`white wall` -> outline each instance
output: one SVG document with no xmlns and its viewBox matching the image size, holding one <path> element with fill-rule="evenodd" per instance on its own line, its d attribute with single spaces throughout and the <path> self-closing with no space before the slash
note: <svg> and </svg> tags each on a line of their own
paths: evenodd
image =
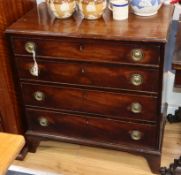
<svg viewBox="0 0 181 175">
<path fill-rule="evenodd" d="M 37 5 L 38 4 L 45 1 L 46 0 L 35 0 L 37 1 Z"/>
<path fill-rule="evenodd" d="M 164 84 L 165 88 L 165 97 L 164 102 L 165 100 L 168 104 L 168 113 L 172 113 L 173 115 L 174 111 L 179 107 L 177 106 L 181 106 L 181 89 L 175 89 L 174 87 L 174 83 L 175 73 L 171 68 L 172 55 L 174 50 L 174 46 L 176 30 L 176 25 L 173 30 L 171 36 L 169 43 L 170 41 L 170 43 L 168 47 L 168 52 L 166 54 L 166 59 L 168 59 L 169 60 L 167 64 L 169 64 L 168 67 L 167 71 L 164 72 L 166 79 L 166 80 Z M 176 22 L 179 18 L 180 13 L 181 15 L 181 5 L 177 5 L 174 12 L 173 19 L 174 21 L 172 22 Z"/>
<path fill-rule="evenodd" d="M 181 15 L 181 5 L 176 5 L 175 10 L 173 16 L 173 20 L 178 20 L 179 18 L 180 13 Z"/>
</svg>

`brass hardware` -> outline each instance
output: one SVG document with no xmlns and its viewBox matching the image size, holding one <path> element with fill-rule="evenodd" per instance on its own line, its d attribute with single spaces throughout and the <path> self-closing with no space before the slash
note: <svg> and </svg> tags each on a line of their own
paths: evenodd
<svg viewBox="0 0 181 175">
<path fill-rule="evenodd" d="M 130 131 L 130 133 L 131 139 L 136 141 L 141 140 L 141 139 L 143 135 L 140 131 L 136 130 L 132 130 L 134 131 Z"/>
<path fill-rule="evenodd" d="M 34 93 L 34 96 L 35 100 L 39 101 L 43 101 L 45 98 L 45 96 L 43 92 L 37 91 Z"/>
<path fill-rule="evenodd" d="M 85 71 L 83 67 L 81 70 L 82 73 L 85 73 Z"/>
<path fill-rule="evenodd" d="M 44 127 L 47 127 L 48 125 L 48 120 L 46 118 L 42 117 L 40 118 L 39 119 L 39 124 Z"/>
<path fill-rule="evenodd" d="M 131 83 L 136 86 L 138 86 L 142 84 L 143 82 L 143 76 L 139 74 L 132 74 L 131 77 Z"/>
<path fill-rule="evenodd" d="M 31 42 L 27 42 L 25 45 L 25 49 L 28 53 L 32 53 L 35 52 L 35 47 L 36 49 L 35 43 Z"/>
<path fill-rule="evenodd" d="M 34 66 L 31 66 L 29 69 L 30 74 L 34 76 L 37 76 L 37 73 Z M 39 74 L 39 71 L 38 72 Z"/>
<path fill-rule="evenodd" d="M 133 49 L 131 55 L 133 60 L 136 61 L 141 61 L 142 60 L 144 56 L 142 50 L 140 49 Z"/>
<path fill-rule="evenodd" d="M 142 111 L 142 105 L 141 104 L 137 102 L 133 102 L 131 105 L 131 112 L 136 113 L 141 113 Z"/>
<path fill-rule="evenodd" d="M 79 50 L 82 52 L 84 48 L 82 45 L 80 45 Z"/>
</svg>

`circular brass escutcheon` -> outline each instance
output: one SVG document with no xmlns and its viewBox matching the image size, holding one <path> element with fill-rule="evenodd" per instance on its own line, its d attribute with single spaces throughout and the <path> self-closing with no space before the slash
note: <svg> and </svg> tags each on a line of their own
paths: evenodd
<svg viewBox="0 0 181 175">
<path fill-rule="evenodd" d="M 31 42 L 27 42 L 25 45 L 25 50 L 29 53 L 33 53 L 31 52 L 35 51 L 36 46 L 35 43 Z"/>
<path fill-rule="evenodd" d="M 44 127 L 47 127 L 48 125 L 48 120 L 46 118 L 42 117 L 40 118 L 39 119 L 39 124 Z"/>
<path fill-rule="evenodd" d="M 131 112 L 136 113 L 141 113 L 142 111 L 142 105 L 141 104 L 137 102 L 133 102 L 131 105 Z"/>
<path fill-rule="evenodd" d="M 135 86 L 140 86 L 143 82 L 143 76 L 140 74 L 132 74 L 131 76 L 131 80 L 130 78 L 132 84 Z"/>
<path fill-rule="evenodd" d="M 137 61 L 135 62 L 141 61 L 144 57 L 144 55 L 141 49 L 133 49 L 131 54 L 133 61 Z"/>
<path fill-rule="evenodd" d="M 141 139 L 143 135 L 140 131 L 136 130 L 134 130 L 130 132 L 131 139 L 136 141 L 141 140 Z"/>
<path fill-rule="evenodd" d="M 45 97 L 44 93 L 40 91 L 36 91 L 34 94 L 34 96 L 35 100 L 39 101 L 43 101 L 45 98 Z"/>
</svg>

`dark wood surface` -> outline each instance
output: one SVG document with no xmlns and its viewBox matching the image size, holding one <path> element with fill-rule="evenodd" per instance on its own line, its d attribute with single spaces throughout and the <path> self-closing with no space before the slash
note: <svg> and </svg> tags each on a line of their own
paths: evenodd
<svg viewBox="0 0 181 175">
<path fill-rule="evenodd" d="M 3 126 L 2 117 L 0 112 L 0 132 L 3 132 L 4 131 Z"/>
<path fill-rule="evenodd" d="M 137 16 L 131 13 L 130 12 L 128 20 L 118 21 L 113 20 L 110 12 L 108 11 L 104 15 L 104 17 L 98 20 L 83 20 L 80 15 L 76 12 L 73 17 L 65 20 L 59 20 L 54 18 L 47 8 L 45 4 L 42 4 L 39 9 L 39 12 L 35 9 L 19 20 L 19 22 L 13 25 L 9 28 L 8 32 L 27 35 L 39 35 L 62 36 L 66 36 L 80 38 L 99 38 L 106 39 L 138 41 L 167 42 L 167 34 L 169 29 L 170 19 L 173 13 L 173 8 L 167 6 L 163 6 L 158 12 L 158 14 L 150 17 L 143 17 Z M 26 25 L 23 24 L 27 21 Z"/>
<path fill-rule="evenodd" d="M 179 66 L 177 64 L 177 66 L 175 74 L 174 86 L 177 88 L 181 88 L 181 69 L 180 68 L 178 69 Z M 174 69 L 175 69 L 175 68 L 174 67 Z"/>
<path fill-rule="evenodd" d="M 39 110 L 27 109 L 28 129 L 34 132 L 50 135 L 51 134 L 61 138 L 67 137 L 68 139 L 75 138 L 91 142 L 104 143 L 117 146 L 125 145 L 134 146 L 138 148 L 143 148 L 147 147 L 152 149 L 156 148 L 157 144 L 157 139 L 155 125 L 136 124 L 131 122 L 117 121 L 109 119 L 105 119 L 97 118 L 93 117 L 68 114 L 63 113 L 51 112 L 44 110 Z M 141 139 L 137 141 L 133 140 L 130 135 L 132 130 L 139 130 L 143 134 Z M 44 127 L 40 125 L 39 121 L 43 117 L 48 120 L 48 126 Z"/>
<path fill-rule="evenodd" d="M 115 118 L 126 118 L 152 121 L 155 122 L 157 121 L 157 111 L 158 113 L 157 97 L 142 95 L 133 94 L 125 93 L 116 93 L 101 91 L 96 91 L 84 89 L 66 87 L 62 86 L 45 86 L 33 84 L 26 84 L 22 83 L 22 89 L 24 104 L 28 106 L 32 106 L 52 109 L 72 112 L 87 113 L 106 117 Z M 142 104 L 142 111 L 137 114 L 131 112 L 131 104 L 135 102 Z M 37 101 L 34 97 L 34 95 L 37 91 L 44 92 L 44 99 L 41 101 Z"/>
<path fill-rule="evenodd" d="M 21 38 L 15 37 L 12 41 L 13 48 L 15 55 L 23 55 L 28 56 L 28 55 L 24 47 L 26 42 L 31 42 L 36 43 L 36 53 L 38 57 L 42 57 L 46 59 L 47 55 L 49 59 L 62 59 L 62 58 L 70 60 L 70 59 L 74 59 L 82 61 L 92 61 L 114 63 L 112 62 L 119 63 L 123 63 L 127 64 L 131 63 L 144 65 L 149 66 L 158 67 L 160 59 L 159 57 L 160 53 L 160 49 L 159 45 L 155 44 L 150 44 L 146 45 L 143 43 L 129 43 L 117 41 L 94 40 L 92 39 L 88 40 L 75 38 L 59 38 L 58 40 L 55 38 L 45 39 L 44 37 L 38 38 L 34 38 L 31 36 L 27 36 L 27 38 Z M 145 58 L 139 61 L 134 61 L 131 56 L 133 49 L 141 49 Z M 47 42 L 48 44 L 44 44 Z"/>
<path fill-rule="evenodd" d="M 3 128 L 2 123 L 0 123 L 0 132 L 3 132 L 4 129 Z"/>
<path fill-rule="evenodd" d="M 140 67 L 139 69 L 133 66 L 113 64 L 93 63 L 69 61 L 70 62 L 64 61 L 57 62 L 55 61 L 46 61 L 42 59 L 37 59 L 39 66 L 39 75 L 38 77 L 30 75 L 30 69 L 33 67 L 32 58 L 26 59 L 23 57 L 17 57 L 16 60 L 18 73 L 21 80 L 30 80 L 40 82 L 57 83 L 75 85 L 79 85 L 88 87 L 112 89 L 121 90 L 132 90 L 143 91 L 149 93 L 157 94 L 159 88 L 158 83 L 159 85 L 159 73 L 158 69 Z M 143 79 L 143 83 L 139 86 L 135 86 L 131 81 L 132 76 L 136 74 L 141 75 Z"/>
<path fill-rule="evenodd" d="M 17 105 L 16 97 L 14 88 L 14 84 L 12 80 L 12 70 L 11 70 L 8 57 L 9 57 L 9 53 L 6 42 L 4 32 L 7 27 L 14 22 L 26 12 L 32 8 L 36 3 L 35 0 L 10 0 L 6 1 L 1 1 L 0 10 L 0 111 L 2 115 L 3 121 L 4 130 L 7 132 L 17 133 L 21 133 L 22 131 L 21 122 Z"/>
<path fill-rule="evenodd" d="M 128 20 L 120 22 L 113 21 L 109 11 L 106 12 L 103 19 L 92 21 L 82 20 L 76 12 L 73 17 L 65 20 L 58 20 L 53 18 L 49 13 L 46 4 L 42 3 L 38 11 L 34 9 L 8 28 L 6 32 L 10 42 L 13 53 L 11 60 L 18 78 L 15 82 L 19 88 L 17 92 L 18 99 L 22 102 L 22 107 L 25 111 L 27 129 L 26 136 L 30 151 L 35 152 L 40 140 L 45 139 L 53 139 L 88 145 L 97 146 L 138 153 L 146 157 L 153 172 L 158 172 L 160 164 L 162 139 L 164 126 L 164 120 L 161 111 L 162 84 L 165 44 L 166 44 L 173 7 L 169 6 L 161 8 L 158 14 L 154 16 L 146 18 L 136 16 L 131 13 Z M 36 47 L 37 62 L 40 69 L 38 77 L 31 75 L 29 69 L 33 62 L 32 55 L 27 53 L 24 46 L 28 42 L 34 42 Z M 131 84 L 130 78 L 132 73 L 137 74 L 141 74 L 143 78 L 142 84 L 136 86 Z M 143 138 L 136 142 L 130 139 L 130 132 L 133 130 L 140 131 Z M 139 61 L 134 61 L 132 56 L 133 49 L 140 49 L 143 54 L 143 58 Z M 141 111 L 137 113 L 131 111 L 131 106 L 134 102 L 141 104 Z M 34 99 L 37 92 L 42 95 L 42 99 Z"/>
</svg>

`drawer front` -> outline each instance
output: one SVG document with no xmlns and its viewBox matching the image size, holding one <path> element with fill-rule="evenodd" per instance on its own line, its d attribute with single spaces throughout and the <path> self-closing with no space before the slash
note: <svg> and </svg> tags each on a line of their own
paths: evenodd
<svg viewBox="0 0 181 175">
<path fill-rule="evenodd" d="M 14 54 L 26 55 L 29 53 L 25 49 L 26 43 L 31 42 L 35 43 L 36 47 L 36 52 L 37 56 L 44 56 L 44 58 L 51 57 L 55 57 L 58 59 L 68 59 L 68 60 L 72 59 L 89 61 L 94 60 L 102 62 L 111 62 L 130 63 L 147 64 L 158 65 L 160 60 L 160 48 L 156 46 L 147 44 L 126 44 L 119 41 L 92 40 L 85 40 L 66 38 L 60 38 L 56 40 L 50 40 L 42 38 L 43 39 L 13 38 L 12 43 L 14 50 Z"/>
<path fill-rule="evenodd" d="M 39 76 L 37 77 L 31 73 L 31 69 L 33 64 L 33 60 L 29 59 L 24 59 L 21 57 L 16 58 L 18 69 L 20 79 L 29 79 L 37 81 L 41 80 L 44 81 L 60 83 L 72 84 L 97 87 L 108 88 L 124 89 L 144 91 L 154 92 L 158 92 L 159 84 L 159 71 L 153 69 L 135 68 L 135 67 L 105 64 L 88 63 L 72 62 L 56 62 L 50 61 L 38 60 L 39 70 Z M 134 83 L 138 81 L 138 85 Z"/>
<path fill-rule="evenodd" d="M 26 115 L 28 123 L 28 129 L 36 132 L 53 135 L 57 135 L 64 138 L 68 137 L 70 141 L 71 138 L 84 139 L 90 142 L 94 142 L 103 143 L 114 145 L 133 144 L 134 146 L 155 147 L 157 142 L 156 131 L 156 125 L 148 125 L 124 122 L 111 120 L 109 119 L 93 118 L 86 116 L 78 116 L 70 114 L 58 113 L 48 111 L 40 110 L 35 110 L 29 109 L 26 111 Z"/>
<path fill-rule="evenodd" d="M 135 119 L 155 121 L 157 118 L 157 98 L 152 96 L 137 95 L 127 94 L 114 93 L 99 91 L 94 91 L 83 89 L 74 88 L 66 87 L 57 87 L 40 85 L 24 84 L 23 82 L 22 87 L 23 95 L 25 104 L 31 106 L 43 107 L 47 108 L 56 109 L 63 111 L 69 111 L 86 113 L 99 115 L 104 117 L 117 118 L 130 118 Z"/>
</svg>

